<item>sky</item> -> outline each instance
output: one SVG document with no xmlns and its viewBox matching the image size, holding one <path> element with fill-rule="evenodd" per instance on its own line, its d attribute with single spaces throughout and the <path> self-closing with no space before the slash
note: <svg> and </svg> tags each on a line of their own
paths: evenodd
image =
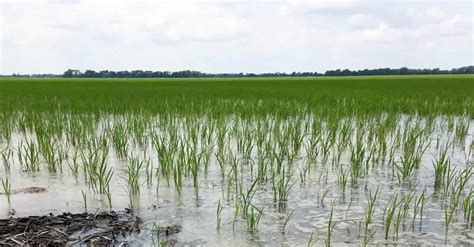
<svg viewBox="0 0 474 247">
<path fill-rule="evenodd" d="M 173 71 L 189 69 L 212 73 L 232 72 L 260 73 L 264 72 L 323 71 L 341 68 L 356 69 L 390 67 L 429 68 L 447 69 L 474 64 L 474 16 L 473 1 L 469 0 L 317 0 L 244 0 L 156 1 L 52 0 L 25 1 L 19 0 L 0 0 L 0 74 L 61 73 L 68 69 L 118 70 L 134 70 Z"/>
</svg>

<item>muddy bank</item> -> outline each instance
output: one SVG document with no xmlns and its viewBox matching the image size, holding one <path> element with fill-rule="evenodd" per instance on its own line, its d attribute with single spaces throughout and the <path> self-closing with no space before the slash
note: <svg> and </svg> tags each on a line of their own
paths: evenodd
<svg viewBox="0 0 474 247">
<path fill-rule="evenodd" d="M 139 233 L 139 218 L 128 213 L 104 212 L 94 214 L 88 213 L 75 214 L 69 213 L 64 213 L 60 215 L 34 216 L 19 218 L 0 219 L 0 246 L 16 246 L 20 245 L 41 246 L 61 246 L 75 244 L 96 245 L 127 244 L 127 238 L 134 233 Z"/>
<path fill-rule="evenodd" d="M 47 193 L 47 189 L 43 187 L 26 187 L 28 188 L 15 189 L 10 192 L 12 194 L 21 194 L 19 193 L 28 194 Z M 4 193 L 2 192 L 0 192 L 0 195 L 4 195 Z"/>
</svg>

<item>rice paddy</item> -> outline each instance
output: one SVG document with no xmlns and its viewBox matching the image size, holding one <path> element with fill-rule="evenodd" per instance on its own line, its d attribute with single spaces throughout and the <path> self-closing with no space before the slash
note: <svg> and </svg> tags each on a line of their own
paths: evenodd
<svg viewBox="0 0 474 247">
<path fill-rule="evenodd" d="M 0 79 L 0 176 L 2 183 L 0 199 L 0 218 L 6 218 L 13 212 L 18 216 L 41 215 L 50 213 L 119 210 L 130 209 L 142 219 L 141 232 L 129 238 L 129 243 L 147 245 L 223 245 L 285 244 L 313 246 L 345 244 L 360 245 L 387 244 L 429 244 L 474 245 L 474 199 L 473 184 L 474 76 L 395 76 L 328 78 L 257 78 L 199 79 Z M 35 194 L 17 193 L 20 189 L 33 186 L 47 188 L 47 192 Z M 170 234 L 162 230 L 168 224 L 180 225 L 179 229 Z"/>
</svg>

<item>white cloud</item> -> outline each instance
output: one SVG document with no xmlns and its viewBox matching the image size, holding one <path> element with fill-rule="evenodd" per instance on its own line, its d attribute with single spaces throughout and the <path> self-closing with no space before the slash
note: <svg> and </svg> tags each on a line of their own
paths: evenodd
<svg viewBox="0 0 474 247">
<path fill-rule="evenodd" d="M 189 1 L 94 1 L 80 0 L 18 1 L 0 0 L 0 74 L 18 72 L 22 73 L 61 72 L 69 68 L 122 70 L 127 69 L 173 70 L 192 69 L 213 72 L 322 71 L 335 68 L 396 67 L 404 66 L 449 68 L 473 63 L 473 35 L 472 4 L 468 1 L 390 1 L 323 0 L 307 1 L 300 0 L 276 1 L 263 0 L 217 1 L 202 0 Z"/>
<path fill-rule="evenodd" d="M 348 20 L 348 24 L 352 27 L 358 29 L 373 28 L 378 27 L 382 25 L 384 25 L 382 21 L 372 16 L 365 14 L 356 14 L 351 16 Z"/>
<path fill-rule="evenodd" d="M 282 13 L 289 14 L 314 13 L 336 13 L 334 12 L 349 10 L 353 8 L 357 5 L 357 1 L 353 0 L 289 0 L 279 8 Z"/>
<path fill-rule="evenodd" d="M 437 7 L 429 7 L 425 9 L 411 8 L 406 11 L 406 13 L 409 17 L 414 18 L 418 20 L 437 21 L 441 21 L 446 18 L 446 13 L 440 7 L 436 6 Z"/>
</svg>

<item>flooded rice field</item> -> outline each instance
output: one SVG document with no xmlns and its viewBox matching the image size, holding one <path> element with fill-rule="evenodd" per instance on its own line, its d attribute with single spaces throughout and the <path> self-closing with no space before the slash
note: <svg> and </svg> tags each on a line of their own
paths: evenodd
<svg viewBox="0 0 474 247">
<path fill-rule="evenodd" d="M 139 230 L 120 240 L 130 244 L 149 245 L 276 245 L 385 244 L 474 245 L 473 219 L 474 215 L 473 143 L 474 123 L 468 116 L 441 116 L 423 117 L 414 115 L 386 114 L 335 118 L 311 115 L 284 118 L 268 116 L 245 118 L 231 116 L 215 118 L 195 116 L 161 115 L 157 116 L 123 115 L 100 117 L 85 114 L 55 116 L 62 119 L 48 118 L 31 125 L 21 120 L 4 128 L 0 139 L 2 188 L 0 198 L 0 218 L 69 213 L 128 212 L 139 218 Z"/>
</svg>

